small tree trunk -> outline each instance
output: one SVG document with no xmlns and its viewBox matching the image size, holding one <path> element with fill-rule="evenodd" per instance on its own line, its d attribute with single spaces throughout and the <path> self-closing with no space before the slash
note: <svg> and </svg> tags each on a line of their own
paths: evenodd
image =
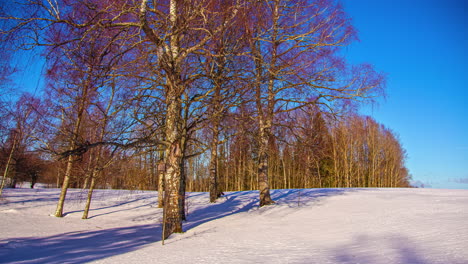
<svg viewBox="0 0 468 264">
<path fill-rule="evenodd" d="M 82 188 L 83 189 L 87 189 L 89 185 L 89 181 L 91 177 L 88 172 L 87 175 L 86 174 L 84 182 Z"/>
<path fill-rule="evenodd" d="M 159 173 L 158 182 L 158 208 L 163 208 L 164 204 L 164 175 L 165 173 L 162 169 Z"/>
<path fill-rule="evenodd" d="M 179 212 L 182 221 L 185 221 L 186 219 L 185 201 L 186 197 L 185 193 L 186 193 L 186 176 L 185 160 L 183 157 L 181 160 L 180 169 L 181 173 L 179 191 Z M 181 152 L 184 153 L 184 150 Z"/>
<path fill-rule="evenodd" d="M 58 168 L 57 170 L 56 181 L 56 188 L 59 188 L 60 186 L 60 177 L 61 179 L 60 174 L 60 170 L 62 169 Z M 60 167 L 59 165 L 58 167 Z"/>
<path fill-rule="evenodd" d="M 6 179 L 7 176 L 9 171 L 9 167 L 10 167 L 14 152 L 15 152 L 16 144 L 17 144 L 16 135 L 13 141 L 13 145 L 10 151 L 9 158 L 8 156 L 7 164 L 6 164 L 0 187 L 0 197 L 1 197 L 5 185 Z"/>
<path fill-rule="evenodd" d="M 320 171 L 320 164 L 318 160 L 316 160 L 317 173 L 318 177 L 318 187 L 321 188 L 322 188 L 322 177 Z"/>
<path fill-rule="evenodd" d="M 33 189 L 37 181 L 38 177 L 37 171 L 36 173 L 35 171 L 31 173 L 31 186 L 30 184 L 31 189 Z"/>
<path fill-rule="evenodd" d="M 287 176 L 285 163 L 284 161 L 285 157 L 283 155 L 283 158 L 281 160 L 283 171 L 283 189 L 286 189 L 287 187 Z"/>
<path fill-rule="evenodd" d="M 210 168 L 209 167 L 210 174 L 209 179 L 210 177 L 210 201 L 211 203 L 215 203 L 217 198 L 221 197 L 220 196 L 218 185 L 217 165 L 218 155 L 217 147 L 218 145 L 218 137 L 219 131 L 217 122 L 215 122 L 213 130 L 213 136 L 211 145 L 211 149 Z"/>
<path fill-rule="evenodd" d="M 94 170 L 91 176 L 90 175 L 91 180 L 90 185 L 87 196 L 87 199 L 85 207 L 83 214 L 82 219 L 87 219 L 90 207 L 91 202 L 96 180 L 95 179 L 96 177 L 95 172 Z"/>
<path fill-rule="evenodd" d="M 59 198 L 59 199 L 56 210 L 54 215 L 57 217 L 62 217 L 63 215 L 64 202 L 66 197 L 67 191 L 68 190 L 71 173 L 72 168 L 73 164 L 73 157 L 71 154 L 68 158 L 66 171 L 64 176 L 64 180 L 62 186 L 61 192 Z"/>
</svg>

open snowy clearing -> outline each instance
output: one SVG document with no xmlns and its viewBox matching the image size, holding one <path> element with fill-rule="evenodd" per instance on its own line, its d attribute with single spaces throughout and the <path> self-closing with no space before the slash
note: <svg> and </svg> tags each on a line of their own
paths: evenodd
<svg viewBox="0 0 468 264">
<path fill-rule="evenodd" d="M 65 207 L 66 216 L 62 219 L 50 216 L 55 208 L 59 193 L 59 189 L 6 189 L 0 204 L 0 263 L 81 263 L 85 262 L 106 263 L 468 263 L 468 190 L 404 189 L 330 189 L 272 190 L 272 197 L 277 201 L 276 205 L 258 208 L 258 191 L 228 192 L 217 204 L 208 204 L 208 193 L 188 193 L 188 220 L 184 225 L 185 233 L 173 235 L 161 245 L 161 227 L 162 209 L 157 208 L 157 192 L 114 190 L 96 190 L 89 219 L 81 220 L 86 192 L 79 190 L 69 190 Z"/>
</svg>

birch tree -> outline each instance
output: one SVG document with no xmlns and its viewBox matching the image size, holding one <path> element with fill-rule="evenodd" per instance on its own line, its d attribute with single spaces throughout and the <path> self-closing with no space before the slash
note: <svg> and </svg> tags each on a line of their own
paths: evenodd
<svg viewBox="0 0 468 264">
<path fill-rule="evenodd" d="M 272 131 L 276 115 L 306 106 L 311 104 L 322 105 L 325 110 L 337 111 L 344 105 L 348 105 L 365 100 L 377 94 L 382 87 L 383 77 L 374 71 L 370 65 L 363 65 L 348 67 L 345 62 L 338 54 L 339 47 L 349 44 L 355 37 L 355 32 L 340 6 L 333 1 L 308 1 L 304 0 L 290 1 L 275 0 L 271 1 L 252 2 L 251 6 L 253 15 L 247 28 L 251 37 L 252 83 L 255 94 L 254 100 L 256 105 L 259 134 L 259 142 L 258 181 L 260 192 L 260 206 L 274 203 L 269 195 L 268 156 L 267 145 L 272 136 Z"/>
<path fill-rule="evenodd" d="M 211 91 L 206 102 L 208 115 L 208 127 L 211 132 L 209 172 L 210 189 L 210 202 L 214 203 L 221 194 L 219 183 L 218 156 L 218 148 L 222 140 L 220 137 L 224 126 L 228 125 L 227 118 L 228 112 L 237 105 L 239 101 L 245 93 L 244 70 L 242 69 L 243 61 L 241 54 L 246 52 L 248 47 L 242 27 L 242 19 L 240 15 L 236 19 L 232 19 L 230 14 L 225 11 L 231 9 L 233 2 L 215 1 L 211 8 L 212 16 L 210 20 L 209 30 L 213 36 L 206 46 L 203 61 L 203 67 L 208 83 L 208 87 Z"/>
<path fill-rule="evenodd" d="M 158 2 L 153 2 L 142 0 L 139 15 L 139 25 L 144 33 L 145 39 L 153 46 L 156 53 L 158 66 L 163 72 L 165 81 L 163 95 L 165 102 L 165 130 L 166 152 L 165 161 L 166 165 L 165 184 L 167 199 L 164 207 L 166 219 L 163 237 L 167 237 L 174 232 L 182 232 L 182 216 L 180 211 L 185 194 L 181 193 L 184 188 L 182 181 L 182 170 L 185 150 L 183 134 L 183 95 L 188 94 L 189 84 L 196 76 L 190 76 L 190 67 L 188 62 L 197 52 L 201 51 L 205 44 L 212 38 L 212 34 L 206 29 L 209 6 L 212 1 L 178 1 L 174 0 Z M 225 11 L 231 14 L 226 23 L 233 19 L 237 12 L 236 5 Z M 214 34 L 226 25 L 225 23 L 214 30 Z"/>
</svg>

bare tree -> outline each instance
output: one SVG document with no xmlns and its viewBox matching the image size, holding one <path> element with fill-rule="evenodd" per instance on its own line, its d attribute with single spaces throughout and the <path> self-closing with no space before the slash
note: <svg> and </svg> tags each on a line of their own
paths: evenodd
<svg viewBox="0 0 468 264">
<path fill-rule="evenodd" d="M 165 85 L 164 94 L 166 110 L 165 121 L 165 139 L 167 146 L 165 159 L 166 163 L 165 186 L 168 197 L 164 209 L 167 220 L 165 224 L 165 238 L 174 232 L 182 232 L 182 220 L 181 209 L 185 195 L 180 192 L 184 190 L 182 169 L 185 150 L 182 112 L 183 108 L 183 94 L 190 96 L 188 92 L 188 84 L 193 81 L 193 77 L 186 78 L 190 72 L 188 61 L 197 52 L 201 50 L 208 41 L 212 39 L 212 35 L 206 30 L 207 18 L 211 1 L 180 1 L 170 0 L 167 7 L 160 3 L 142 0 L 139 15 L 139 24 L 145 34 L 146 39 L 152 44 L 157 52 L 158 65 L 164 73 Z M 237 14 L 235 6 L 226 11 L 231 13 L 228 22 Z M 224 25 L 214 30 L 219 31 Z"/>
<path fill-rule="evenodd" d="M 243 58 L 242 54 L 248 51 L 248 46 L 245 40 L 245 32 L 242 27 L 242 16 L 238 16 L 234 21 L 225 10 L 230 10 L 234 2 L 226 1 L 215 1 L 211 6 L 212 17 L 210 19 L 209 30 L 213 36 L 211 40 L 206 44 L 202 68 L 204 71 L 208 82 L 207 87 L 212 90 L 207 99 L 208 127 L 211 133 L 209 146 L 210 150 L 209 175 L 210 187 L 210 202 L 214 203 L 221 194 L 219 183 L 218 156 L 218 148 L 222 141 L 220 137 L 224 126 L 228 125 L 227 116 L 230 110 L 237 106 L 245 93 L 245 82 L 243 81 L 245 72 L 242 68 Z"/>
<path fill-rule="evenodd" d="M 354 31 L 341 8 L 332 1 L 323 1 L 315 2 L 298 0 L 293 2 L 289 1 L 274 0 L 274 1 L 255 2 L 251 4 L 252 10 L 256 10 L 249 23 L 248 30 L 251 36 L 251 49 L 253 86 L 255 97 L 259 135 L 259 160 L 258 175 L 260 194 L 260 206 L 267 205 L 273 203 L 269 194 L 268 159 L 268 143 L 271 139 L 275 116 L 280 113 L 288 112 L 312 104 L 323 105 L 326 109 L 337 111 L 339 106 L 362 100 L 373 96 L 381 87 L 383 78 L 368 65 L 364 65 L 348 69 L 337 54 L 338 47 L 348 44 L 354 39 Z"/>
<path fill-rule="evenodd" d="M 12 120 L 13 127 L 11 127 L 10 134 L 6 143 L 5 146 L 9 145 L 9 153 L 5 165 L 2 181 L 0 187 L 0 196 L 2 192 L 8 175 L 12 168 L 12 165 L 16 164 L 19 159 L 24 158 L 25 153 L 33 149 L 33 138 L 35 137 L 35 133 L 41 121 L 41 117 L 38 113 L 40 106 L 40 100 L 25 92 L 18 100 L 15 104 L 14 108 L 9 110 L 9 114 Z M 11 178 L 11 187 L 16 187 L 16 169 Z"/>
<path fill-rule="evenodd" d="M 5 185 L 8 174 L 12 163 L 13 157 L 17 148 L 18 142 L 19 141 L 18 137 L 19 137 L 17 133 L 14 131 L 12 131 L 13 136 L 12 143 L 13 143 L 9 152 L 9 153 L 4 170 L 0 187 L 0 197 L 3 193 L 3 190 Z"/>
<path fill-rule="evenodd" d="M 110 80 L 109 90 L 106 96 L 96 102 L 94 108 L 96 112 L 94 116 L 96 117 L 95 124 L 94 138 L 93 142 L 104 142 L 109 136 L 118 131 L 110 131 L 111 122 L 117 117 L 121 109 L 117 106 L 115 102 L 118 95 L 118 91 L 113 79 Z M 106 146 L 100 145 L 93 149 L 94 151 L 93 156 L 94 158 L 90 160 L 91 165 L 89 179 L 90 177 L 90 183 L 85 208 L 83 214 L 82 219 L 88 219 L 89 210 L 91 205 L 92 195 L 97 182 L 103 170 L 113 162 L 115 153 L 118 150 L 115 146 L 113 149 L 105 149 Z"/>
</svg>

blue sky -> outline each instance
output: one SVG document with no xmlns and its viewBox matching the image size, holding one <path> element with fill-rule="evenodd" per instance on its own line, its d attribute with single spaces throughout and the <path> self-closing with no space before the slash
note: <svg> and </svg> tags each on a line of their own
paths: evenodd
<svg viewBox="0 0 468 264">
<path fill-rule="evenodd" d="M 370 115 L 397 133 L 408 155 L 407 166 L 415 181 L 420 181 L 435 188 L 459 188 L 468 189 L 468 30 L 468 1 L 460 0 L 381 0 L 377 1 L 357 0 L 342 0 L 341 2 L 359 33 L 360 41 L 346 48 L 345 54 L 352 63 L 369 62 L 388 75 L 387 98 L 379 100 L 377 106 L 363 108 L 361 112 Z"/>
</svg>

